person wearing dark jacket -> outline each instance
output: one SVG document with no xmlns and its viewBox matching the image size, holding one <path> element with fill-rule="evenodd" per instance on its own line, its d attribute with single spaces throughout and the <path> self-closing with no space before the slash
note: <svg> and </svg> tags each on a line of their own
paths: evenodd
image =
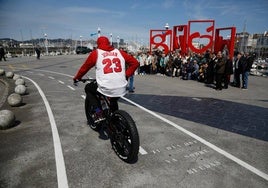
<svg viewBox="0 0 268 188">
<path fill-rule="evenodd" d="M 240 76 L 242 72 L 242 64 L 243 62 L 242 53 L 239 52 L 236 57 L 234 63 L 234 75 L 233 86 L 236 87 L 240 88 L 240 84 L 241 84 L 240 80 Z"/>
<path fill-rule="evenodd" d="M 172 66 L 172 77 L 178 76 L 176 77 L 180 76 L 180 73 L 182 61 L 180 53 L 179 52 L 175 58 L 174 58 Z"/>
<path fill-rule="evenodd" d="M 218 90 L 222 90 L 222 84 L 223 76 L 225 72 L 225 63 L 226 63 L 224 58 L 222 57 L 222 53 L 220 50 L 217 54 L 217 57 L 215 61 L 216 63 L 215 71 L 216 75 L 216 88 L 214 89 Z"/>
<path fill-rule="evenodd" d="M 231 58 L 230 59 L 228 55 L 227 57 L 225 66 L 224 79 L 224 89 L 227 89 L 230 82 L 230 78 L 233 73 L 233 62 Z"/>
<path fill-rule="evenodd" d="M 3 57 L 4 61 L 6 61 L 5 55 L 5 51 L 3 47 L 1 45 L 0 50 L 0 60 L 1 62 Z"/>
<path fill-rule="evenodd" d="M 37 59 L 40 59 L 40 54 L 41 52 L 38 46 L 37 48 L 36 46 L 35 50 L 37 57 L 36 55 Z"/>
<path fill-rule="evenodd" d="M 247 52 L 246 54 L 245 52 L 245 57 L 243 62 L 242 63 L 242 89 L 247 89 L 248 87 L 248 78 L 250 71 L 251 67 L 252 69 L 253 60 L 254 62 L 254 57 Z"/>
<path fill-rule="evenodd" d="M 207 61 L 208 61 L 208 66 L 206 70 L 207 74 L 207 80 L 206 84 L 213 84 L 214 82 L 214 75 L 215 77 L 214 73 L 215 75 L 214 70 L 216 57 L 215 54 L 211 53 L 210 53 L 209 57 Z"/>
</svg>

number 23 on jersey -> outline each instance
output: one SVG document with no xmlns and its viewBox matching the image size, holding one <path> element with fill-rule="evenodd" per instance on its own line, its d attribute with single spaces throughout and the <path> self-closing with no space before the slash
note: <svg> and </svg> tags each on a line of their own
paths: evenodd
<svg viewBox="0 0 268 188">
<path fill-rule="evenodd" d="M 111 58 L 107 58 L 103 59 L 102 63 L 104 66 L 103 70 L 104 74 L 117 73 L 121 72 L 122 70 L 121 62 L 119 58 L 115 58 L 109 59 Z"/>
</svg>

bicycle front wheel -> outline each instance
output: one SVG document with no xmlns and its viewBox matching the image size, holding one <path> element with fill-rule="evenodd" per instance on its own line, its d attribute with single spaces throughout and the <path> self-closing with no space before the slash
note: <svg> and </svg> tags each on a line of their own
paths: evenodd
<svg viewBox="0 0 268 188">
<path fill-rule="evenodd" d="M 112 117 L 110 127 L 110 134 L 111 132 L 110 138 L 111 144 L 113 149 L 119 158 L 126 162 L 130 163 L 135 161 L 138 157 L 139 147 L 139 135 L 134 121 L 130 115 L 126 112 L 121 110 L 116 110 L 118 111 L 115 111 Z"/>
<path fill-rule="evenodd" d="M 92 129 L 95 131 L 99 131 L 101 128 L 101 126 L 95 123 L 94 124 L 93 113 L 94 113 L 92 109 L 92 106 L 89 105 L 89 102 L 87 97 L 86 96 L 85 103 L 85 112 L 87 120 L 87 123 L 90 127 Z"/>
</svg>

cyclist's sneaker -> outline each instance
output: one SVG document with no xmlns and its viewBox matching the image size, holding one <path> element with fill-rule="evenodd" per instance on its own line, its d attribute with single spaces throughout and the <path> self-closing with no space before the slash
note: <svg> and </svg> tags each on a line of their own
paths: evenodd
<svg viewBox="0 0 268 188">
<path fill-rule="evenodd" d="M 105 117 L 103 115 L 103 111 L 101 109 L 97 108 L 95 111 L 95 112 L 92 116 L 92 117 L 94 121 L 94 123 L 98 123 L 105 120 Z"/>
</svg>

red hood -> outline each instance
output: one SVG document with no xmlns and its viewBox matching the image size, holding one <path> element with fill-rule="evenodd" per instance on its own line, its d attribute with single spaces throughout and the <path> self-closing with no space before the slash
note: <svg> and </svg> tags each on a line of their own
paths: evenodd
<svg viewBox="0 0 268 188">
<path fill-rule="evenodd" d="M 108 38 L 104 36 L 100 36 L 97 40 L 97 42 L 98 48 L 106 51 L 111 51 L 115 48 L 114 47 L 110 45 L 110 42 Z"/>
</svg>

